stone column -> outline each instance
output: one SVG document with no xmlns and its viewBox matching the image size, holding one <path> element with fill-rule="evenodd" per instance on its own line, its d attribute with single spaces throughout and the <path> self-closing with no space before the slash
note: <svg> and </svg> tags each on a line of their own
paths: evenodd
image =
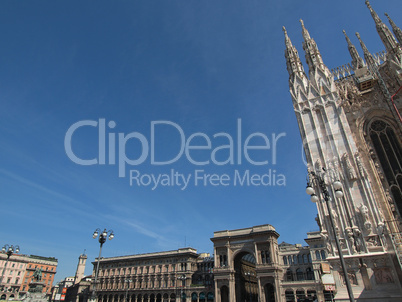
<svg viewBox="0 0 402 302">
<path fill-rule="evenodd" d="M 234 302 L 239 302 L 241 301 L 236 301 L 235 283 L 235 279 L 233 275 L 231 274 L 230 273 L 229 282 L 229 301 Z"/>
<path fill-rule="evenodd" d="M 215 280 L 214 285 L 215 298 L 215 302 L 221 302 L 221 298 L 220 287 L 219 289 L 217 280 Z M 216 254 L 215 257 L 216 259 Z"/>
<path fill-rule="evenodd" d="M 276 273 L 275 272 L 275 277 L 274 282 L 275 292 L 276 300 L 279 301 L 281 300 L 282 296 L 282 292 L 279 279 L 279 275 Z M 295 301 L 297 301 L 296 299 Z"/>
<path fill-rule="evenodd" d="M 261 280 L 259 276 L 257 276 L 258 292 L 259 301 L 266 301 L 265 296 L 265 292 L 261 286 Z"/>
</svg>

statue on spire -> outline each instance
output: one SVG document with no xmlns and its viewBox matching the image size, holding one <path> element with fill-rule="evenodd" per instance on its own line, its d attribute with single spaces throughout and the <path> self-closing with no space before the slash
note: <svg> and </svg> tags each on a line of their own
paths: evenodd
<svg viewBox="0 0 402 302">
<path fill-rule="evenodd" d="M 387 55 L 391 57 L 391 59 L 393 59 L 400 64 L 401 63 L 402 50 L 400 46 L 399 46 L 389 28 L 385 25 L 371 6 L 368 0 L 366 0 L 365 3 L 369 9 L 375 23 L 377 31 L 386 49 L 387 53 Z"/>
<path fill-rule="evenodd" d="M 282 27 L 285 37 L 285 44 L 286 48 L 285 52 L 285 56 L 287 64 L 287 68 L 290 76 L 294 74 L 298 74 L 300 77 L 304 77 L 305 75 L 304 69 L 299 57 L 298 53 L 295 47 L 293 46 L 291 41 L 288 35 L 285 27 L 284 26 Z"/>
<path fill-rule="evenodd" d="M 348 45 L 348 49 L 352 58 L 352 65 L 354 70 L 362 68 L 366 65 L 365 64 L 363 60 L 359 55 L 357 51 L 355 46 L 354 46 L 344 30 L 343 31 Z"/>
<path fill-rule="evenodd" d="M 394 22 L 386 12 L 385 15 L 388 19 L 394 33 L 394 34 L 400 45 L 401 47 L 402 43 L 402 31 Z"/>
</svg>

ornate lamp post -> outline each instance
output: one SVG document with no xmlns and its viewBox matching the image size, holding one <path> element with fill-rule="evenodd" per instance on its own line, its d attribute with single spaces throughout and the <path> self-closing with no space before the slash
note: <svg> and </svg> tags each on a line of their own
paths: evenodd
<svg viewBox="0 0 402 302">
<path fill-rule="evenodd" d="M 2 248 L 2 252 L 7 254 L 7 258 L 4 266 L 2 272 L 0 283 L 3 283 L 3 279 L 6 267 L 8 263 L 10 256 L 14 253 L 19 253 L 20 249 L 18 245 L 15 246 L 6 244 Z"/>
<path fill-rule="evenodd" d="M 317 172 L 309 171 L 308 184 L 307 182 L 306 193 L 311 196 L 311 202 L 317 202 L 320 200 L 319 196 L 321 195 L 326 205 L 330 221 L 331 226 L 334 236 L 342 269 L 349 297 L 350 302 L 355 302 L 351 286 L 340 245 L 335 226 L 332 212 L 329 203 L 332 200 L 327 188 L 325 181 L 325 176 L 331 176 L 327 174 L 327 170 L 323 168 L 322 171 Z M 335 180 L 332 184 L 335 191 L 335 197 L 339 198 L 343 197 L 342 186 L 341 182 L 339 180 Z M 313 185 L 318 189 L 318 196 L 315 192 Z"/>
<path fill-rule="evenodd" d="M 128 302 L 128 298 L 129 284 L 133 281 L 130 279 L 125 279 L 124 282 L 128 284 L 127 285 L 125 297 L 125 301 Z"/>
<path fill-rule="evenodd" d="M 94 285 L 91 298 L 92 301 L 96 301 L 97 299 L 96 295 L 97 283 L 98 274 L 101 255 L 103 244 L 106 242 L 107 238 L 111 241 L 114 237 L 113 229 L 108 231 L 105 229 L 101 232 L 99 228 L 95 230 L 93 234 L 93 238 L 96 239 L 99 234 L 99 238 L 98 240 L 100 244 L 100 247 L 99 256 L 97 260 L 97 265 L 96 269 Z"/>
<path fill-rule="evenodd" d="M 185 283 L 184 283 L 186 279 L 187 279 L 185 275 L 184 274 L 178 277 L 177 278 L 177 279 L 182 281 L 181 289 L 180 294 L 180 301 L 183 301 L 183 288 Z"/>
</svg>

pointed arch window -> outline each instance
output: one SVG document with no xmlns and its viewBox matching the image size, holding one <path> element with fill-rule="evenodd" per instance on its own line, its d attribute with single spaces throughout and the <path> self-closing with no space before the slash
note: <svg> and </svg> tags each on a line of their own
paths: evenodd
<svg viewBox="0 0 402 302">
<path fill-rule="evenodd" d="M 392 127 L 386 122 L 380 120 L 376 120 L 371 123 L 369 130 L 369 135 L 371 139 L 386 179 L 390 188 L 390 191 L 400 214 L 402 214 L 402 148 Z"/>
</svg>

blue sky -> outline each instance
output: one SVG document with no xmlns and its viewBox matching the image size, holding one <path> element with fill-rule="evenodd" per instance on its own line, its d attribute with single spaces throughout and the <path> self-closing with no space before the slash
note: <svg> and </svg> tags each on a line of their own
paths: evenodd
<svg viewBox="0 0 402 302">
<path fill-rule="evenodd" d="M 279 242 L 304 243 L 306 232 L 318 229 L 315 221 L 316 209 L 304 192 L 306 171 L 302 158 L 300 137 L 288 88 L 288 76 L 284 56 L 284 25 L 304 64 L 300 17 L 318 45 L 326 65 L 331 69 L 351 61 L 342 32 L 344 28 L 362 55 L 354 34 L 357 30 L 371 52 L 378 52 L 384 49 L 376 32 L 373 20 L 363 1 L 242 1 L 238 0 L 98 1 L 2 1 L 0 7 L 0 148 L 1 244 L 19 244 L 22 253 L 56 257 L 60 261 L 56 281 L 74 275 L 78 257 L 85 249 L 90 261 L 98 255 L 99 245 L 91 236 L 96 228 L 114 229 L 115 239 L 104 244 L 103 257 L 168 250 L 191 246 L 202 252 L 213 252 L 211 240 L 214 231 L 241 228 L 270 223 L 280 232 Z M 152 121 L 169 121 L 179 126 L 187 140 L 192 134 L 203 133 L 204 137 L 197 137 L 188 144 L 204 146 L 207 138 L 211 140 L 211 150 L 190 150 L 192 159 L 211 162 L 202 166 L 191 163 L 185 153 L 175 162 L 165 165 L 152 165 L 149 152 L 144 162 L 126 169 L 157 176 L 174 172 L 191 176 L 189 185 L 183 190 L 178 186 L 159 186 L 154 190 L 149 186 L 130 185 L 129 177 L 120 177 L 117 165 L 78 165 L 66 155 L 64 142 L 67 131 L 75 122 L 102 120 L 116 124 L 113 129 L 107 128 L 107 133 L 127 135 L 134 132 L 139 133 L 150 143 Z M 233 138 L 237 147 L 237 121 L 241 119 L 242 145 L 249 134 L 261 133 L 271 140 L 272 135 L 286 134 L 276 142 L 276 164 L 272 163 L 273 150 L 249 150 L 250 158 L 256 161 L 269 160 L 268 164 L 258 166 L 249 163 L 243 153 L 241 164 L 237 160 L 238 152 L 234 150 L 235 164 L 216 165 L 210 160 L 213 149 L 229 144 L 227 137 L 213 137 L 218 133 L 225 133 Z M 182 141 L 177 128 L 164 124 L 155 130 L 155 157 L 160 160 L 173 159 L 180 150 Z M 73 133 L 71 150 L 81 159 L 90 159 L 98 156 L 98 127 L 84 126 Z M 269 172 L 286 177 L 286 185 L 254 186 L 234 185 L 233 180 L 236 171 L 241 174 L 248 170 L 252 174 L 262 175 Z M 386 11 L 400 27 L 401 4 L 396 1 L 370 1 L 373 7 L 384 21 Z M 194 170 L 202 170 L 207 174 L 230 175 L 229 186 L 195 185 Z M 125 151 L 128 158 L 138 159 L 143 149 L 138 138 L 127 141 Z M 250 145 L 264 145 L 263 135 L 250 139 Z M 216 153 L 219 160 L 228 159 L 229 151 L 225 149 Z M 85 273 L 92 272 L 89 264 Z"/>
</svg>

